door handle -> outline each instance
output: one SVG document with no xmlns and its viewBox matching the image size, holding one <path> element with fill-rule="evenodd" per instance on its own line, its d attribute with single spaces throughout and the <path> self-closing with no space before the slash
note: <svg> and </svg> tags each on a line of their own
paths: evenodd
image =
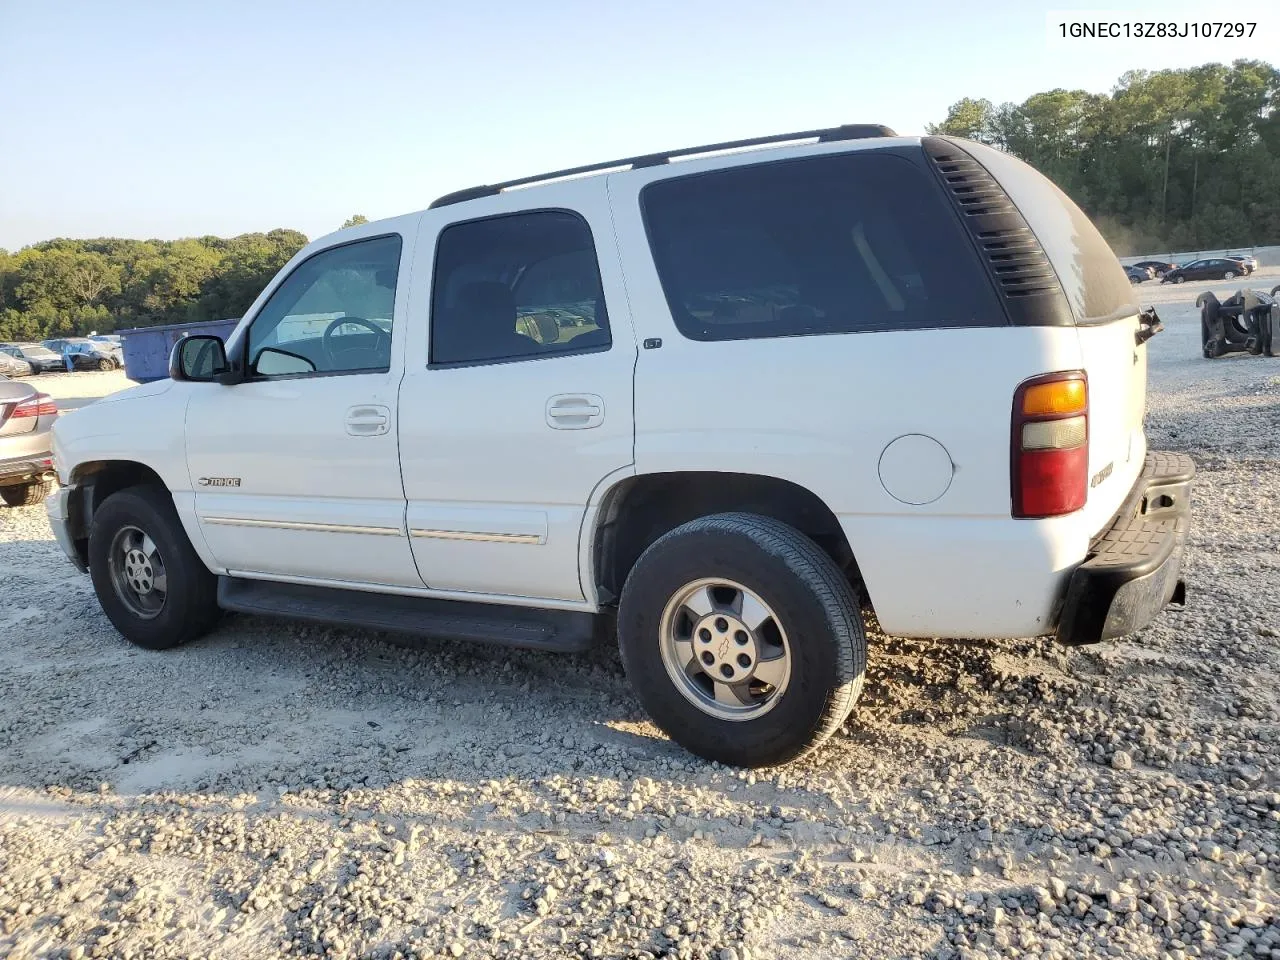
<svg viewBox="0 0 1280 960">
<path fill-rule="evenodd" d="M 358 436 L 377 436 L 386 434 L 389 430 L 390 420 L 390 411 L 388 407 L 377 405 L 356 406 L 348 410 L 345 422 L 346 431 L 349 435 Z"/>
<path fill-rule="evenodd" d="M 603 423 L 606 405 L 600 396 L 592 394 L 564 394 L 552 396 L 546 403 L 546 422 L 554 429 L 590 429 Z"/>
</svg>

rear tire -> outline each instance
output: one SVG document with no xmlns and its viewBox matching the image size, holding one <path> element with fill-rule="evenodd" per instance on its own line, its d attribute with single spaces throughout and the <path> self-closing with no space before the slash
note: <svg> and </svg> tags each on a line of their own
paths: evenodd
<svg viewBox="0 0 1280 960">
<path fill-rule="evenodd" d="M 108 497 L 95 513 L 88 543 L 89 567 L 96 594 L 107 617 L 125 638 L 140 647 L 153 650 L 172 648 L 206 634 L 217 622 L 216 578 L 195 553 L 166 489 L 150 486 L 127 488 Z"/>
<path fill-rule="evenodd" d="M 860 693 L 866 664 L 865 633 L 857 595 L 833 560 L 800 531 L 771 518 L 741 512 L 702 517 L 670 531 L 646 549 L 628 576 L 619 602 L 618 635 L 625 670 L 650 717 L 674 740 L 700 757 L 736 766 L 753 767 L 785 763 L 814 750 L 845 721 Z"/>
<path fill-rule="evenodd" d="M 0 487 L 0 498 L 6 504 L 11 507 L 33 506 L 42 503 L 52 492 L 54 485 L 53 480 L 47 480 L 24 484 Z"/>
<path fill-rule="evenodd" d="M 1224 273 L 1224 280 L 1231 280 L 1236 277 L 1236 273 L 1229 270 Z"/>
</svg>

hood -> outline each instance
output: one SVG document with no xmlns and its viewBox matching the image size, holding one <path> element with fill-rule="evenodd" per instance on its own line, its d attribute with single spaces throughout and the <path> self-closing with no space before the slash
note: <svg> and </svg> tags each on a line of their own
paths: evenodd
<svg viewBox="0 0 1280 960">
<path fill-rule="evenodd" d="M 148 383 L 137 385 L 102 397 L 94 402 L 92 406 L 114 403 L 128 400 L 161 395 L 169 391 L 173 385 L 173 381 L 167 378 Z"/>
</svg>

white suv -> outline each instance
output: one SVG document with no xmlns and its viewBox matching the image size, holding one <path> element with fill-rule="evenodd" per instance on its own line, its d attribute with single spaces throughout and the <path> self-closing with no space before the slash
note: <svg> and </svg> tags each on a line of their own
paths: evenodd
<svg viewBox="0 0 1280 960">
<path fill-rule="evenodd" d="M 960 637 L 1056 636 L 1072 644 L 1130 634 L 1184 594 L 1180 574 L 1194 467 L 1185 456 L 1147 453 L 1143 429 L 1147 346 L 1160 322 L 1139 307 L 1116 257 L 1080 210 L 1044 177 L 1012 157 L 974 143 L 852 126 L 633 158 L 448 195 L 421 212 L 344 230 L 309 244 L 267 286 L 227 342 L 195 335 L 175 347 L 170 379 L 126 390 L 58 422 L 54 452 L 63 488 L 47 503 L 54 530 L 70 559 L 90 574 L 107 617 L 133 643 L 168 648 L 208 631 L 221 608 L 572 652 L 599 640 L 614 620 L 624 662 L 644 707 L 673 738 L 700 755 L 740 766 L 785 762 L 817 745 L 847 717 L 863 683 L 867 608 L 892 635 Z"/>
</svg>

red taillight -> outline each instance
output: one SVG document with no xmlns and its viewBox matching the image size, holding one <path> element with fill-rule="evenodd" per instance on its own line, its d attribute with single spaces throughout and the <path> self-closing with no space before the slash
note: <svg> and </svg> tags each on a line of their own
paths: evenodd
<svg viewBox="0 0 1280 960">
<path fill-rule="evenodd" d="M 10 418 L 35 417 L 57 415 L 58 409 L 55 402 L 49 395 L 41 393 L 16 405 Z"/>
<path fill-rule="evenodd" d="M 1016 391 L 1013 405 L 1011 457 L 1012 515 L 1017 518 L 1040 518 L 1064 515 L 1080 509 L 1086 504 L 1088 488 L 1088 398 L 1087 379 L 1083 370 L 1036 377 L 1021 384 Z"/>
</svg>

